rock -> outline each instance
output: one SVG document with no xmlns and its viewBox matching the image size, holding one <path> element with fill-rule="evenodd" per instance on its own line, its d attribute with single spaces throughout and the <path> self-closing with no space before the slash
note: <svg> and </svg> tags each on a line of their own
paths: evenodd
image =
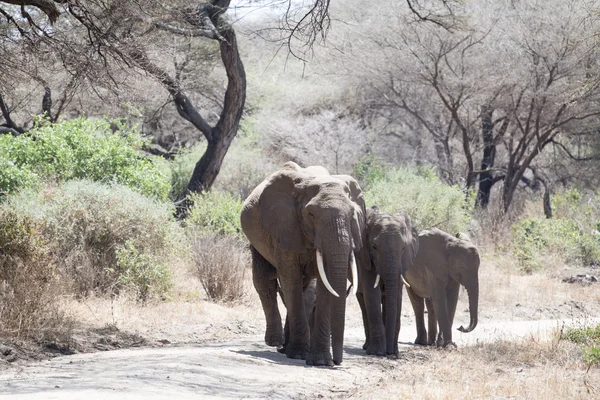
<svg viewBox="0 0 600 400">
<path fill-rule="evenodd" d="M 561 281 L 563 282 L 570 283 L 574 283 L 589 284 L 598 282 L 598 280 L 595 276 L 587 274 L 580 274 L 565 278 Z"/>
<path fill-rule="evenodd" d="M 6 356 L 10 355 L 13 351 L 14 350 L 10 347 L 5 345 L 0 345 L 0 354 L 4 356 Z"/>
</svg>

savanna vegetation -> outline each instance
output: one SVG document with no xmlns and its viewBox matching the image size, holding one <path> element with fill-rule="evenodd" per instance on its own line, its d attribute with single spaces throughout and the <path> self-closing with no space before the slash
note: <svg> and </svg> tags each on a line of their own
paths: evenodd
<svg viewBox="0 0 600 400">
<path fill-rule="evenodd" d="M 600 261 L 600 127 L 599 2 L 586 0 L 416 1 L 364 4 L 355 0 L 315 1 L 315 8 L 280 8 L 212 0 L 202 3 L 124 0 L 0 1 L 0 337 L 42 341 L 66 327 L 85 326 L 77 311 L 96 301 L 109 309 L 115 323 L 114 305 L 121 301 L 140 309 L 211 301 L 229 307 L 259 307 L 250 282 L 249 256 L 239 219 L 243 199 L 267 176 L 289 160 L 305 165 L 323 165 L 332 173 L 349 173 L 359 180 L 367 203 L 387 211 L 406 210 L 419 230 L 437 227 L 450 233 L 467 232 L 480 247 L 491 277 L 549 284 L 557 295 L 539 302 L 564 301 L 579 289 L 559 280 L 566 275 L 597 272 Z M 573 368 L 597 366 L 600 359 L 598 326 L 563 331 L 560 340 L 578 344 L 550 355 L 556 360 L 578 347 Z M 501 304 L 522 302 L 530 293 L 536 283 L 509 294 L 489 286 Z M 579 292 L 599 310 L 600 297 L 587 287 Z M 467 350 L 488 362 L 491 350 L 474 347 Z M 500 343 L 502 363 L 511 357 L 505 343 Z"/>
</svg>

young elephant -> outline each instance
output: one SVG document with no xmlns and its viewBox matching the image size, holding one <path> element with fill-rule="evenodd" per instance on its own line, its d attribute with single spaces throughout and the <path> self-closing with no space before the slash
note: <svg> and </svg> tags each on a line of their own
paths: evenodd
<svg viewBox="0 0 600 400">
<path fill-rule="evenodd" d="M 476 327 L 478 320 L 478 271 L 480 263 L 480 258 L 477 249 L 465 234 L 458 234 L 456 238 L 438 229 L 433 229 L 428 231 L 423 231 L 419 236 L 419 250 L 414 264 L 407 272 L 406 277 L 410 286 L 407 291 L 415 313 L 417 329 L 416 344 L 431 345 L 435 343 L 439 346 L 445 347 L 453 343 L 451 329 L 455 315 L 460 285 L 465 287 L 469 296 L 470 324 L 466 329 L 461 326 L 458 330 L 465 333 L 470 332 Z M 428 333 L 425 329 L 423 299 L 426 303 L 428 312 Z M 439 324 L 440 333 L 436 341 L 436 335 Z"/>
<path fill-rule="evenodd" d="M 412 264 L 419 246 L 417 231 L 412 227 L 410 218 L 403 212 L 399 212 L 393 215 L 379 211 L 376 206 L 367 210 L 367 222 L 366 233 L 363 239 L 363 246 L 357 258 L 359 266 L 358 270 L 359 282 L 357 298 L 361 308 L 366 338 L 363 348 L 367 350 L 367 354 L 379 355 L 398 354 L 398 336 L 400 328 L 400 315 L 402 303 L 402 286 L 403 276 Z"/>
</svg>

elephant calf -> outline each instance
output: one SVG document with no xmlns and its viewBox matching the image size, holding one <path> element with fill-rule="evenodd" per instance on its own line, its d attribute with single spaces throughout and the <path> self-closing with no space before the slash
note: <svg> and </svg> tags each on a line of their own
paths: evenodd
<svg viewBox="0 0 600 400">
<path fill-rule="evenodd" d="M 366 214 L 366 232 L 363 238 L 363 246 L 358 255 L 358 268 L 359 284 L 357 296 L 362 312 L 366 341 L 363 347 L 370 354 L 377 355 L 398 354 L 398 337 L 400 326 L 400 316 L 402 301 L 402 284 L 403 276 L 412 264 L 419 246 L 417 231 L 412 227 L 410 217 L 401 211 L 393 215 L 379 211 L 376 207 L 371 207 Z"/>
<path fill-rule="evenodd" d="M 419 235 L 419 248 L 416 259 L 412 267 L 406 273 L 407 280 L 411 287 L 406 288 L 416 316 L 417 333 L 416 344 L 431 345 L 435 343 L 439 346 L 445 347 L 453 343 L 451 330 L 456 310 L 460 285 L 465 287 L 469 296 L 470 324 L 466 329 L 461 326 L 458 330 L 465 333 L 470 332 L 476 327 L 478 320 L 478 296 L 479 292 L 478 275 L 480 259 L 477 249 L 466 235 L 460 234 L 455 237 L 438 229 L 426 230 Z M 424 321 L 424 298 L 428 312 L 428 332 L 426 331 Z M 435 340 L 439 324 L 440 334 Z"/>
</svg>

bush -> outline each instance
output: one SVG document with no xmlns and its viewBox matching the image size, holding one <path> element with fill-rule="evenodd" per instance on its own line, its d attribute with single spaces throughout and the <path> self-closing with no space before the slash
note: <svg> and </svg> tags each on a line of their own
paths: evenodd
<svg viewBox="0 0 600 400">
<path fill-rule="evenodd" d="M 12 193 L 20 187 L 31 187 L 33 183 L 43 179 L 53 179 L 59 182 L 74 179 L 86 179 L 108 183 L 115 182 L 134 188 L 144 194 L 166 200 L 170 189 L 168 178 L 149 158 L 142 155 L 141 150 L 145 142 L 137 130 L 116 122 L 99 119 L 94 120 L 81 118 L 51 125 L 47 124 L 39 126 L 25 134 L 15 137 L 8 135 L 0 135 L 0 166 L 15 166 L 11 168 L 0 168 L 0 193 Z M 19 170 L 21 175 L 16 174 L 15 169 Z"/>
<path fill-rule="evenodd" d="M 238 302 L 243 299 L 245 292 L 244 280 L 248 254 L 243 241 L 236 237 L 217 235 L 198 236 L 193 248 L 193 257 L 196 273 L 209 299 L 213 301 L 227 303 Z"/>
<path fill-rule="evenodd" d="M 382 177 L 375 178 L 364 192 L 365 200 L 367 207 L 374 205 L 378 206 L 381 210 L 392 213 L 401 210 L 407 212 L 418 229 L 428 229 L 436 227 L 452 234 L 468 229 L 473 201 L 465 199 L 465 194 L 460 187 L 446 185 L 430 170 L 423 170 L 419 174 L 414 170 L 406 168 L 389 169 Z"/>
<path fill-rule="evenodd" d="M 240 199 L 227 192 L 214 191 L 197 194 L 192 194 L 190 198 L 194 204 L 189 211 L 188 217 L 186 221 L 191 229 L 207 233 L 212 233 L 224 235 L 229 234 L 242 238 L 244 237 L 241 227 L 240 217 L 243 203 Z"/>
<path fill-rule="evenodd" d="M 0 332 L 4 335 L 18 336 L 36 333 L 59 327 L 63 324 L 64 320 L 63 316 L 59 311 L 58 303 L 60 291 L 60 285 L 47 246 L 36 225 L 30 218 L 20 216 L 9 210 L 0 208 Z"/>
<path fill-rule="evenodd" d="M 166 262 L 175 256 L 174 252 L 184 236 L 172 217 L 173 205 L 150 199 L 124 186 L 102 184 L 89 181 L 70 181 L 58 187 L 48 187 L 38 193 L 31 191 L 23 191 L 9 199 L 9 205 L 21 215 L 28 215 L 43 227 L 43 233 L 49 242 L 58 267 L 72 284 L 76 294 L 84 296 L 96 291 L 104 293 L 117 293 L 124 288 L 134 289 L 142 300 L 152 296 L 165 297 L 171 286 L 171 278 Z"/>
<path fill-rule="evenodd" d="M 593 327 L 569 328 L 561 334 L 562 338 L 582 346 L 582 352 L 584 360 L 587 366 L 600 365 L 600 324 Z"/>
<path fill-rule="evenodd" d="M 557 255 L 566 262 L 588 265 L 600 265 L 600 234 L 597 229 L 600 216 L 597 206 L 595 197 L 585 200 L 579 192 L 571 190 L 555 196 L 554 200 L 555 218 L 549 219 L 542 217 L 530 217 L 513 224 L 511 236 L 511 247 L 517 258 L 520 269 L 526 272 L 530 272 L 541 269 L 544 264 L 544 258 L 550 255 Z"/>
</svg>

